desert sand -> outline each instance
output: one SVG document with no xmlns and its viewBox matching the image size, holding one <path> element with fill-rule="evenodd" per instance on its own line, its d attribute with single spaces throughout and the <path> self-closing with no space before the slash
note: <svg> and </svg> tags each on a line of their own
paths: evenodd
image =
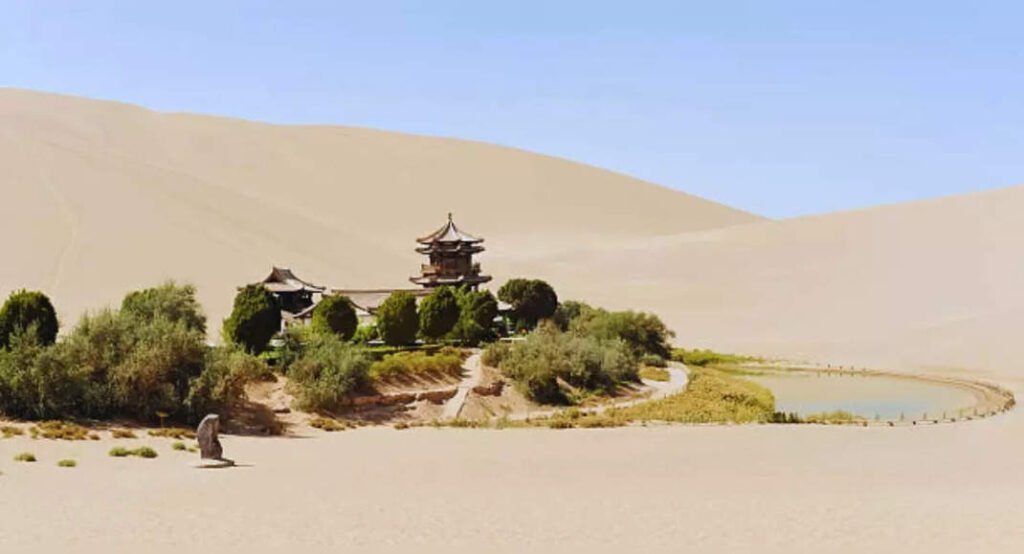
<svg viewBox="0 0 1024 554">
<path fill-rule="evenodd" d="M 230 306 L 234 286 L 263 277 L 272 263 L 289 266 L 305 278 L 337 287 L 400 286 L 419 268 L 412 239 L 439 226 L 450 210 L 463 227 L 488 239 L 482 264 L 499 282 L 518 274 L 547 278 L 564 297 L 658 312 L 678 333 L 678 343 L 799 359 L 942 372 L 997 382 L 1019 394 L 1024 390 L 1023 287 L 1024 188 L 774 222 L 626 176 L 536 154 L 470 142 L 339 127 L 275 126 L 213 117 L 152 112 L 135 106 L 6 89 L 0 92 L 0 224 L 6 240 L 0 294 L 22 286 L 50 292 L 66 325 L 86 310 L 117 303 L 124 292 L 171 278 L 194 282 L 215 328 Z M 162 454 L 155 460 L 108 458 L 111 441 L 64 443 L 19 438 L 0 440 L 0 550 L 15 552 L 277 552 L 396 551 L 451 552 L 965 552 L 1018 552 L 1024 544 L 1024 416 L 1018 410 L 981 421 L 912 428 L 852 428 L 807 426 L 659 427 L 598 430 L 406 430 L 378 428 L 292 439 L 226 437 L 226 453 L 243 465 L 227 471 L 196 471 L 165 441 L 150 440 Z M 31 449 L 41 462 L 17 465 L 12 456 Z M 77 469 L 55 467 L 62 457 L 77 458 Z"/>
</svg>

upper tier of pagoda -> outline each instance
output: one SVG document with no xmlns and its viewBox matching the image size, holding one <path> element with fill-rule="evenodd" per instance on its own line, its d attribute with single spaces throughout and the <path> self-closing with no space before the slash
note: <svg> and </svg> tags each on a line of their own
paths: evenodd
<svg viewBox="0 0 1024 554">
<path fill-rule="evenodd" d="M 480 274 L 480 266 L 472 261 L 473 254 L 484 252 L 483 239 L 463 231 L 454 222 L 450 212 L 446 224 L 432 233 L 415 240 L 420 244 L 415 251 L 429 257 L 429 264 L 424 264 L 421 268 L 421 275 L 410 278 L 412 282 L 430 288 L 446 285 L 468 285 L 473 287 L 491 280 L 490 276 Z"/>
</svg>

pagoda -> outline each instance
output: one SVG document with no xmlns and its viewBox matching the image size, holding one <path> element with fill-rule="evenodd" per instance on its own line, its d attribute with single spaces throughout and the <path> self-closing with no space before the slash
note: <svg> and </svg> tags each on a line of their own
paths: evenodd
<svg viewBox="0 0 1024 554">
<path fill-rule="evenodd" d="M 421 275 L 409 278 L 412 282 L 427 288 L 433 288 L 446 285 L 460 286 L 465 285 L 475 290 L 479 284 L 491 281 L 491 276 L 480 274 L 480 265 L 472 260 L 473 255 L 484 251 L 483 239 L 466 233 L 457 227 L 449 212 L 447 223 L 436 231 L 424 237 L 416 239 L 421 246 L 415 248 L 417 252 L 429 257 L 429 263 L 421 265 Z"/>
</svg>

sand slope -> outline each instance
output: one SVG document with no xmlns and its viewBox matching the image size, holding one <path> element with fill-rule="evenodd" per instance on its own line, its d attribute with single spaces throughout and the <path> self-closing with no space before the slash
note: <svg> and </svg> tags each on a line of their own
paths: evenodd
<svg viewBox="0 0 1024 554">
<path fill-rule="evenodd" d="M 546 275 L 568 293 L 618 307 L 639 306 L 660 312 L 679 333 L 679 343 L 768 354 L 913 368 L 969 368 L 986 372 L 1023 376 L 1024 284 L 1024 186 L 971 195 L 673 236 L 565 252 L 521 264 L 525 271 Z M 600 275 L 601 279 L 581 279 L 575 276 L 582 266 L 586 275 Z"/>
<path fill-rule="evenodd" d="M 130 105 L 0 88 L 0 233 L 22 239 L 8 242 L 0 272 L 0 295 L 19 287 L 40 288 L 53 295 L 64 319 L 72 323 L 83 310 L 118 301 L 125 291 L 172 278 L 195 282 L 212 319 L 219 321 L 229 308 L 235 285 L 262 278 L 272 263 L 290 266 L 304 277 L 338 287 L 408 286 L 407 277 L 418 271 L 421 258 L 413 252 L 413 239 L 439 227 L 450 210 L 465 228 L 486 237 L 494 252 L 535 254 L 605 240 L 656 236 L 756 221 L 756 216 L 618 174 L 546 156 L 478 143 L 340 127 L 276 126 L 214 117 L 158 113 Z"/>
</svg>

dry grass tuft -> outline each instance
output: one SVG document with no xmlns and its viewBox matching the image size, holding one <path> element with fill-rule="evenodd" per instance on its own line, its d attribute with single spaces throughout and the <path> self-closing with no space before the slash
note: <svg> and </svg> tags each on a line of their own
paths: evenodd
<svg viewBox="0 0 1024 554">
<path fill-rule="evenodd" d="M 191 439 L 195 439 L 195 433 L 192 429 L 182 428 L 171 427 L 167 428 L 155 429 L 149 431 L 148 435 L 155 437 L 173 438 L 178 440 Z"/>
<path fill-rule="evenodd" d="M 0 426 L 0 433 L 2 433 L 3 438 L 10 438 L 16 436 L 20 436 L 24 434 L 24 430 L 19 427 L 9 425 Z"/>
<path fill-rule="evenodd" d="M 38 438 L 68 440 L 88 440 L 90 432 L 87 428 L 74 423 L 59 421 L 45 421 L 32 426 L 29 430 L 30 435 L 34 439 Z"/>
<path fill-rule="evenodd" d="M 310 420 L 310 426 L 329 432 L 343 431 L 356 428 L 357 427 L 354 423 L 347 421 L 321 417 L 317 417 Z"/>
<path fill-rule="evenodd" d="M 113 438 L 118 439 L 132 439 L 137 438 L 135 434 L 131 430 L 123 429 L 115 429 L 111 431 Z"/>
</svg>

